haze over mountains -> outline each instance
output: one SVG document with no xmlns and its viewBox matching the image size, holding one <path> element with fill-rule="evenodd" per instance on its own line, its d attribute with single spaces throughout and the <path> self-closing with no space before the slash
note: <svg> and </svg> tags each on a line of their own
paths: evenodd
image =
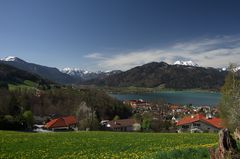
<svg viewBox="0 0 240 159">
<path fill-rule="evenodd" d="M 207 68 L 201 67 L 197 64 L 192 61 L 177 61 L 172 65 L 168 64 L 164 62 L 154 62 L 139 66 L 123 72 L 119 70 L 101 72 L 103 71 L 92 72 L 75 68 L 73 69 L 69 68 L 65 68 L 61 70 L 55 68 L 49 67 L 27 62 L 17 57 L 10 56 L 5 58 L 1 59 L 0 63 L 6 64 L 31 73 L 36 74 L 46 79 L 62 84 L 91 84 L 104 86 L 123 87 L 133 86 L 140 87 L 160 87 L 182 89 L 196 88 L 209 89 L 219 89 L 222 85 L 224 83 L 224 79 L 227 73 L 226 69 L 212 68 Z M 240 67 L 235 70 L 237 71 Z"/>
</svg>

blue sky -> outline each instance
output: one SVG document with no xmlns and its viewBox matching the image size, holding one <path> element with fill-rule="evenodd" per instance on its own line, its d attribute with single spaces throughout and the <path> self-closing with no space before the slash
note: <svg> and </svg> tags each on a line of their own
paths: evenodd
<svg viewBox="0 0 240 159">
<path fill-rule="evenodd" d="M 30 0 L 0 0 L 0 57 L 10 56 L 17 56 L 27 61 L 40 64 L 59 68 L 70 67 L 77 67 L 93 71 L 119 69 L 126 70 L 135 66 L 154 61 L 165 61 L 172 64 L 175 60 L 192 60 L 202 66 L 208 66 L 221 67 L 226 66 L 231 62 L 240 64 L 240 0 L 234 0 L 125 0 Z"/>
</svg>

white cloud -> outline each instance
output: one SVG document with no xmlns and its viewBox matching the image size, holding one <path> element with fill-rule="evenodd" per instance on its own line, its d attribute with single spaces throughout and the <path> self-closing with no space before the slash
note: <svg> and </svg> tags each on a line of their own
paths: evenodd
<svg viewBox="0 0 240 159">
<path fill-rule="evenodd" d="M 101 53 L 93 53 L 89 54 L 85 56 L 86 58 L 95 59 L 99 60 L 106 59 Z"/>
<path fill-rule="evenodd" d="M 107 59 L 103 61 L 102 60 L 102 65 L 106 67 L 106 68 L 119 69 L 125 70 L 136 66 L 144 64 L 149 62 L 158 61 L 161 59 L 161 50 L 148 50 L 148 51 L 130 52 L 126 54 L 120 54 Z"/>
<path fill-rule="evenodd" d="M 164 61 L 171 64 L 175 61 L 179 59 L 186 59 L 191 60 L 197 63 L 202 66 L 211 67 L 226 67 L 230 63 L 235 63 L 240 64 L 240 37 L 236 36 L 224 36 L 220 37 L 211 38 L 194 40 L 195 41 L 183 42 L 174 44 L 163 49 L 159 48 L 160 49 L 153 49 L 122 53 L 110 56 L 104 56 L 104 54 L 97 53 L 89 54 L 84 57 L 90 58 L 96 60 L 99 69 L 106 70 L 112 70 L 117 69 L 126 70 L 136 66 L 142 65 L 151 62 L 155 61 L 159 62 L 160 61 Z"/>
</svg>

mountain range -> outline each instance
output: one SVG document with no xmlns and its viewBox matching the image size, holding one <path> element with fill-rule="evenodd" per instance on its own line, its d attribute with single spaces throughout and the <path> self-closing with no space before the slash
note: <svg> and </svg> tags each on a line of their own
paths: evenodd
<svg viewBox="0 0 240 159">
<path fill-rule="evenodd" d="M 8 57 L 1 59 L 0 63 L 6 64 L 17 68 L 34 74 L 41 76 L 42 78 L 50 80 L 58 83 L 65 84 L 69 84 L 73 83 L 75 79 L 69 75 L 63 73 L 56 68 L 49 67 L 36 64 L 27 62 L 17 57 L 12 56 L 8 56 Z"/>
<path fill-rule="evenodd" d="M 119 73 L 123 72 L 120 70 L 106 71 L 102 72 L 104 71 L 91 72 L 89 71 L 76 68 L 65 68 L 60 71 L 71 76 L 75 78 L 81 79 L 83 81 L 94 79 L 102 79 L 110 75 L 116 74 Z"/>
<path fill-rule="evenodd" d="M 0 60 L 0 63 L 9 65 L 17 68 L 37 75 L 42 78 L 46 79 L 62 84 L 100 85 L 102 86 L 125 87 L 131 86 L 142 87 L 160 87 L 182 89 L 196 88 L 207 89 L 219 89 L 223 85 L 225 77 L 227 73 L 227 69 L 217 68 L 210 68 L 201 67 L 197 64 L 191 61 L 176 61 L 173 65 L 162 62 L 154 62 L 132 68 L 132 69 L 125 71 L 116 70 L 112 71 L 104 71 L 92 72 L 80 69 L 74 68 L 65 68 L 61 70 L 51 67 L 44 66 L 32 63 L 27 62 L 17 57 L 10 56 Z M 236 68 L 239 74 L 240 67 Z"/>
<path fill-rule="evenodd" d="M 79 69 L 74 68 L 74 69 L 69 68 L 65 68 L 61 70 L 60 70 L 56 68 L 44 66 L 37 64 L 27 62 L 17 57 L 11 56 L 7 56 L 9 57 L 1 58 L 0 63 L 3 63 L 20 69 L 40 76 L 43 78 L 62 84 L 74 84 L 78 83 L 82 81 L 93 79 L 102 79 L 106 77 L 107 76 L 121 72 L 120 70 L 108 71 L 104 72 L 100 71 L 96 72 L 91 72 Z"/>
<path fill-rule="evenodd" d="M 209 68 L 181 65 L 170 65 L 164 62 L 153 62 L 140 66 L 136 67 L 124 72 L 110 76 L 109 76 L 102 80 L 97 80 L 87 81 L 86 84 L 90 84 L 94 83 L 97 85 L 102 85 L 116 87 L 126 87 L 130 86 L 143 87 L 162 87 L 166 88 L 185 89 L 199 88 L 202 89 L 219 89 L 223 85 L 224 81 L 227 71 L 221 71 L 218 69 L 213 68 Z"/>
</svg>

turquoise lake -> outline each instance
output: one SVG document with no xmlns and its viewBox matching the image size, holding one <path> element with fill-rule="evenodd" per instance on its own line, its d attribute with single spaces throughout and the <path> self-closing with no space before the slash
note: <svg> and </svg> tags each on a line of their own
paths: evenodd
<svg viewBox="0 0 240 159">
<path fill-rule="evenodd" d="M 125 100 L 138 99 L 142 99 L 146 101 L 151 102 L 157 101 L 161 99 L 164 99 L 166 102 L 174 104 L 182 104 L 180 105 L 191 104 L 197 106 L 207 105 L 212 106 L 217 106 L 219 102 L 221 96 L 220 93 L 214 92 L 210 92 L 192 91 L 160 91 L 162 92 L 144 93 L 131 93 L 125 94 L 127 93 L 123 93 L 109 94 L 113 97 L 119 100 Z"/>
</svg>

